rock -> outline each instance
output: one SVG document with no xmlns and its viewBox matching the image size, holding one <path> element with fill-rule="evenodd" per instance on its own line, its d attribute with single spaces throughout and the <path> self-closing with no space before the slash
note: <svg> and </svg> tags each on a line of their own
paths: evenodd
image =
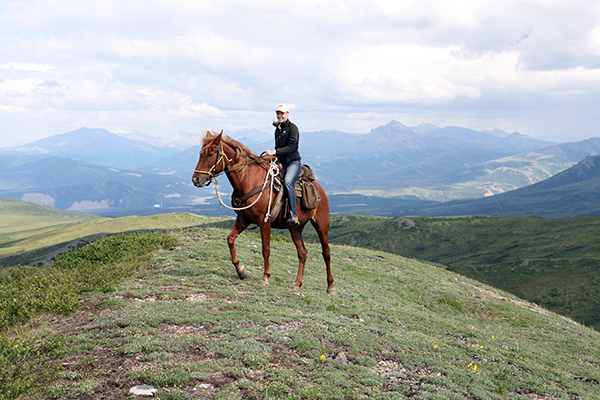
<svg viewBox="0 0 600 400">
<path fill-rule="evenodd" d="M 209 297 L 202 293 L 198 293 L 200 294 L 195 294 L 188 297 L 185 300 L 188 302 L 194 303 L 195 302 L 203 302 L 207 300 L 208 298 Z"/>
<path fill-rule="evenodd" d="M 142 396 L 153 396 L 157 392 L 156 388 L 150 385 L 137 385 L 139 386 L 132 387 L 129 392 L 132 394 Z"/>
<path fill-rule="evenodd" d="M 330 358 L 334 361 L 341 364 L 346 364 L 348 363 L 347 356 L 344 354 L 346 353 L 336 353 Z"/>
</svg>

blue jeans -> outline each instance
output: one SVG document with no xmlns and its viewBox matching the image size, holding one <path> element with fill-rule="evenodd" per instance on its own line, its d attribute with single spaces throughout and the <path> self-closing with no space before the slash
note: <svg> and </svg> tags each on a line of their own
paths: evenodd
<svg viewBox="0 0 600 400">
<path fill-rule="evenodd" d="M 285 171 L 284 183 L 286 192 L 288 196 L 291 213 L 293 217 L 298 217 L 297 210 L 297 198 L 296 193 L 294 188 L 294 184 L 298 177 L 300 173 L 301 169 L 301 164 L 300 160 L 290 162 L 292 163 L 282 165 Z"/>
</svg>

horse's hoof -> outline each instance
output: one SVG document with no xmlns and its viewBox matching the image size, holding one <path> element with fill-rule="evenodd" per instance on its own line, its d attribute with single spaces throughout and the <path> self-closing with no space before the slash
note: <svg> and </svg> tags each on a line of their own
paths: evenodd
<svg viewBox="0 0 600 400">
<path fill-rule="evenodd" d="M 237 273 L 239 279 L 243 280 L 247 277 L 248 273 L 246 266 L 245 268 L 244 266 L 243 270 Z"/>
<path fill-rule="evenodd" d="M 327 293 L 330 295 L 337 295 L 337 291 L 335 289 L 331 288 L 332 289 L 327 289 Z"/>
<path fill-rule="evenodd" d="M 300 290 L 300 286 L 294 285 L 292 286 L 292 290 L 293 290 L 297 292 L 301 291 Z"/>
<path fill-rule="evenodd" d="M 261 284 L 264 286 L 269 286 L 269 282 L 267 281 L 261 280 Z"/>
</svg>

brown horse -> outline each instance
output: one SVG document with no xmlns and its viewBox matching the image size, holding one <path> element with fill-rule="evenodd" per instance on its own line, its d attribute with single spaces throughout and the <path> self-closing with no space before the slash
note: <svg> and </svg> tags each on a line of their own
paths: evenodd
<svg viewBox="0 0 600 400">
<path fill-rule="evenodd" d="M 274 206 L 275 195 L 272 196 L 267 183 L 270 183 L 269 168 L 272 157 L 259 157 L 242 144 L 220 133 L 207 132 L 204 138 L 199 160 L 192 178 L 193 184 L 197 187 L 203 187 L 210 183 L 218 174 L 225 173 L 233 188 L 232 203 L 237 199 L 236 206 L 238 215 L 233 228 L 227 239 L 233 264 L 240 279 L 245 279 L 247 275 L 247 268 L 241 264 L 235 250 L 235 240 L 248 224 L 253 223 L 259 226 L 261 234 L 264 272 L 261 282 L 267 286 L 271 273 L 269 260 L 271 228 L 289 229 L 298 254 L 299 262 L 297 277 L 292 287 L 297 290 L 302 286 L 307 252 L 302 239 L 302 231 L 309 220 L 317 232 L 320 241 L 327 272 L 327 293 L 335 294 L 330 266 L 330 252 L 328 240 L 328 232 L 330 224 L 328 199 L 323 188 L 316 182 L 320 199 L 316 208 L 311 210 L 303 209 L 299 200 L 297 209 L 300 225 L 286 227 L 286 216 L 282 211 L 274 220 L 265 217 Z M 280 190 L 286 190 L 282 186 Z"/>
</svg>

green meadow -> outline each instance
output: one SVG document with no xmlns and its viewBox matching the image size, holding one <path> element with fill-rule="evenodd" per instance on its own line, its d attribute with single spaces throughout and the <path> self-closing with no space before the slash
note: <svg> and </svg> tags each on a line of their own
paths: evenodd
<svg viewBox="0 0 600 400">
<path fill-rule="evenodd" d="M 587 217 L 544 219 L 535 217 L 404 217 L 390 218 L 359 215 L 333 215 L 329 241 L 338 244 L 344 244 L 391 252 L 400 255 L 437 264 L 460 274 L 509 292 L 596 329 L 600 331 L 600 234 L 598 230 L 600 217 Z M 316 235 L 308 229 L 308 237 L 316 241 Z"/>
<path fill-rule="evenodd" d="M 144 383 L 156 387 L 156 398 L 165 399 L 531 399 L 600 399 L 600 333 L 513 295 L 445 269 L 387 252 L 346 245 L 332 245 L 332 261 L 337 296 L 326 295 L 325 269 L 318 244 L 307 243 L 308 255 L 304 285 L 299 292 L 291 289 L 297 266 L 296 249 L 286 236 L 275 235 L 272 242 L 272 276 L 268 288 L 260 284 L 262 265 L 259 236 L 251 231 L 241 235 L 237 243 L 238 256 L 250 271 L 247 280 L 239 281 L 230 262 L 226 239 L 229 230 L 201 224 L 197 227 L 105 237 L 58 256 L 52 266 L 3 268 L 0 289 L 0 299 L 24 297 L 0 306 L 4 315 L 0 350 L 0 399 L 132 399 L 129 389 Z M 35 290 L 14 290 L 21 285 Z"/>
<path fill-rule="evenodd" d="M 79 246 L 102 236 L 124 232 L 131 232 L 147 230 L 171 230 L 194 226 L 205 223 L 224 220 L 224 218 L 211 218 L 189 213 L 182 213 L 160 214 L 144 217 L 132 216 L 117 218 L 108 218 L 85 214 L 68 213 L 55 208 L 42 206 L 14 199 L 0 198 L 0 266 L 49 262 L 52 257 L 74 246 Z"/>
</svg>

